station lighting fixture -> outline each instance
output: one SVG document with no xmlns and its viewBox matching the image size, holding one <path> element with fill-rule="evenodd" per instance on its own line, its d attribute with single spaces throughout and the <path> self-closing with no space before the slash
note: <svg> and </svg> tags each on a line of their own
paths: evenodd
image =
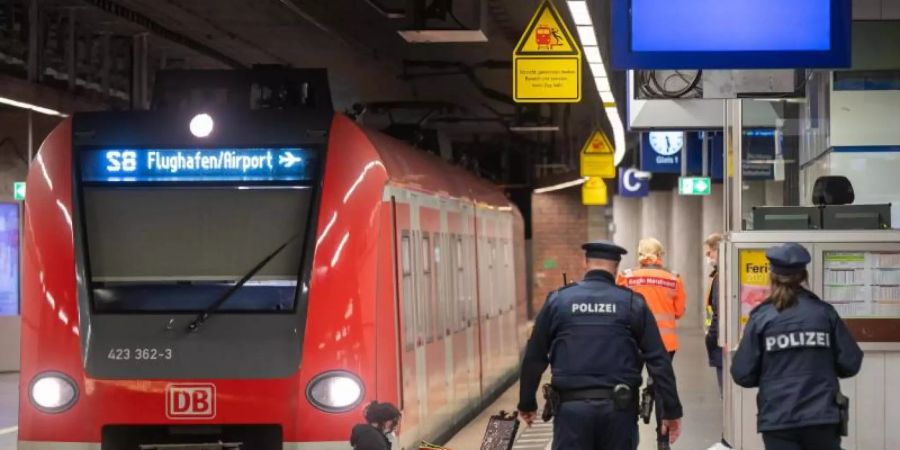
<svg viewBox="0 0 900 450">
<path fill-rule="evenodd" d="M 77 388 L 74 382 L 68 377 L 60 373 L 54 372 L 47 372 L 39 375 L 32 380 L 29 388 L 29 392 L 32 402 L 39 410 L 50 413 L 56 413 L 64 411 L 70 408 L 75 402 L 77 398 Z"/>
<path fill-rule="evenodd" d="M 539 194 L 545 193 L 577 186 L 584 184 L 588 177 L 578 178 L 578 179 L 561 183 L 554 185 L 548 186 L 534 190 L 534 193 Z"/>
<path fill-rule="evenodd" d="M 191 120 L 189 126 L 190 131 L 195 137 L 204 138 L 210 135 L 214 128 L 214 122 L 211 116 L 205 113 L 201 113 L 194 116 Z"/>
<path fill-rule="evenodd" d="M 3 104 L 14 107 L 31 110 L 35 112 L 47 115 L 57 116 L 62 117 L 68 117 L 68 115 L 58 111 L 52 109 L 39 106 L 30 103 L 19 101 L 4 97 L 0 97 L 0 104 Z"/>
<path fill-rule="evenodd" d="M 612 128 L 613 132 L 615 150 L 614 155 L 614 165 L 619 165 L 624 158 L 626 147 L 624 126 L 615 104 L 615 98 L 612 92 L 608 77 L 598 43 L 596 31 L 593 26 L 589 9 L 586 0 L 568 0 L 567 5 L 576 26 L 585 57 L 595 80 L 595 85 Z M 572 183 L 582 184 L 584 180 L 576 180 Z"/>
<path fill-rule="evenodd" d="M 363 397 L 363 385 L 357 377 L 347 372 L 336 371 L 321 374 L 311 381 L 307 390 L 307 397 L 314 406 L 321 410 L 328 412 L 342 412 L 350 410 L 359 404 Z"/>
</svg>

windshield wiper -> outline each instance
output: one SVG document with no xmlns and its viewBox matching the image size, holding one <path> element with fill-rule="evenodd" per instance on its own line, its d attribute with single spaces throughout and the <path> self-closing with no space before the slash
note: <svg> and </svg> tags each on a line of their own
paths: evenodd
<svg viewBox="0 0 900 450">
<path fill-rule="evenodd" d="M 282 251 L 299 236 L 299 233 L 292 236 L 275 250 L 264 258 L 237 282 L 205 310 L 199 314 L 193 321 L 189 323 L 187 330 L 189 333 L 195 331 L 214 313 L 236 292 Z"/>
</svg>

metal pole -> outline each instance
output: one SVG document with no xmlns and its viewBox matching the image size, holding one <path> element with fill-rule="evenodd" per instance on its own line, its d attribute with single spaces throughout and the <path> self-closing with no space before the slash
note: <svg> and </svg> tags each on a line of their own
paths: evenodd
<svg viewBox="0 0 900 450">
<path fill-rule="evenodd" d="M 701 132 L 702 140 L 702 177 L 709 177 L 709 133 L 705 131 Z"/>
<path fill-rule="evenodd" d="M 28 52 L 27 71 L 28 81 L 32 82 L 36 82 L 40 79 L 39 66 L 40 68 L 39 53 L 39 17 L 38 0 L 30 0 L 28 8 Z"/>
<path fill-rule="evenodd" d="M 683 146 L 681 150 L 681 161 L 680 159 L 681 167 L 681 176 L 683 177 L 687 176 L 687 165 L 688 153 L 686 132 L 684 132 L 682 138 Z"/>
<path fill-rule="evenodd" d="M 109 33 L 104 33 L 102 36 L 103 59 L 101 71 L 101 87 L 103 95 L 110 96 L 110 85 L 111 53 L 111 38 Z"/>
<path fill-rule="evenodd" d="M 31 167 L 30 166 L 35 152 L 34 137 L 34 122 L 33 117 L 34 113 L 31 109 L 27 109 L 27 140 L 28 152 L 27 166 Z"/>
<path fill-rule="evenodd" d="M 69 8 L 68 33 L 68 39 L 66 51 L 66 57 L 68 77 L 68 86 L 69 90 L 74 90 L 76 86 L 76 54 L 77 48 L 75 23 L 76 13 L 75 8 Z"/>
<path fill-rule="evenodd" d="M 739 231 L 743 230 L 742 221 L 742 194 L 743 190 L 742 169 L 742 136 L 743 132 L 742 119 L 742 99 L 727 99 L 725 103 L 725 124 L 726 162 L 724 210 L 725 214 L 725 232 Z"/>
</svg>

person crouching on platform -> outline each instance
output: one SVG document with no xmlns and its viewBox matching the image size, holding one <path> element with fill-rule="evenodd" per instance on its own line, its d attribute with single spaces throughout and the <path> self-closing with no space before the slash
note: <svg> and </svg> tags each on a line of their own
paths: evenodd
<svg viewBox="0 0 900 450">
<path fill-rule="evenodd" d="M 351 434 L 350 443 L 354 450 L 389 450 L 393 447 L 388 436 L 396 430 L 400 420 L 401 414 L 397 407 L 389 403 L 380 403 L 373 401 L 365 408 L 364 415 L 366 423 L 356 425 L 353 429 Z"/>
<path fill-rule="evenodd" d="M 676 321 L 682 317 L 685 311 L 685 295 L 683 283 L 680 276 L 670 271 L 663 266 L 664 249 L 661 243 L 653 238 L 646 238 L 639 241 L 638 252 L 639 268 L 626 270 L 618 276 L 617 284 L 633 290 L 643 296 L 654 317 L 667 352 L 672 359 L 678 348 L 678 337 L 676 331 Z M 661 425 L 662 421 L 663 407 L 657 395 L 656 403 L 657 441 L 659 450 L 669 450 L 669 439 Z M 648 376 L 647 387 L 652 393 L 653 387 L 653 379 Z"/>
</svg>

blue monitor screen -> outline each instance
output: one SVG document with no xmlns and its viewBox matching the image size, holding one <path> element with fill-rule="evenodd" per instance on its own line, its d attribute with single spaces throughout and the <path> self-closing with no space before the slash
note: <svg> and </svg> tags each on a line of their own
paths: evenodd
<svg viewBox="0 0 900 450">
<path fill-rule="evenodd" d="M 611 31 L 612 67 L 619 70 L 682 69 L 770 69 L 839 68 L 850 67 L 851 0 L 612 0 Z"/>
<path fill-rule="evenodd" d="M 824 51 L 831 49 L 830 18 L 831 0 L 632 0 L 632 50 L 639 51 Z"/>
<path fill-rule="evenodd" d="M 82 150 L 81 155 L 81 178 L 83 182 L 120 183 L 161 182 L 297 182 L 314 180 L 316 154 L 312 150 L 300 148 L 227 148 L 205 149 L 148 149 L 116 148 L 112 149 Z"/>
</svg>

